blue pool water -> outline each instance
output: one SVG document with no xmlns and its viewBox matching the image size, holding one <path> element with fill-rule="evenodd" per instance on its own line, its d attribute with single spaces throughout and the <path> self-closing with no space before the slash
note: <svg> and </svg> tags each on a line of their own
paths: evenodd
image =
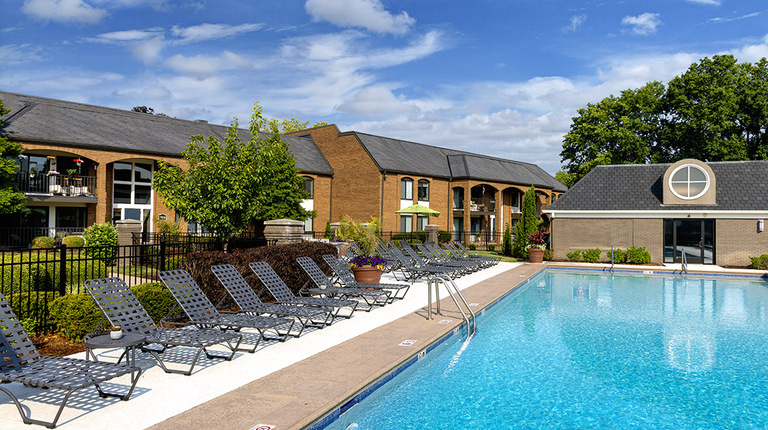
<svg viewBox="0 0 768 430">
<path fill-rule="evenodd" d="M 486 429 L 509 428 L 539 429 L 562 428 L 584 429 L 629 428 L 680 429 L 735 429 L 768 428 L 768 282 L 726 279 L 702 279 L 654 276 L 646 277 L 547 271 L 513 293 L 479 317 L 478 333 L 467 343 L 465 334 L 452 337 L 334 421 L 328 429 L 345 429 L 354 422 L 360 430 L 391 428 L 425 429 L 448 428 Z"/>
</svg>

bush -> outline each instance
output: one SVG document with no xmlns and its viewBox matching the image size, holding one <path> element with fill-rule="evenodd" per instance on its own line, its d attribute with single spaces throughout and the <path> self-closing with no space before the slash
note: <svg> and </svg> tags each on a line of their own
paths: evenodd
<svg viewBox="0 0 768 430">
<path fill-rule="evenodd" d="M 649 251 L 647 251 L 645 247 L 633 247 L 628 248 L 626 255 L 627 262 L 631 262 L 635 264 L 648 264 L 651 260 L 651 256 Z"/>
<path fill-rule="evenodd" d="M 313 259 L 326 273 L 330 273 L 330 269 L 322 258 L 323 254 L 337 254 L 336 246 L 327 243 L 307 241 L 293 244 L 246 249 L 238 249 L 229 254 L 217 251 L 210 251 L 191 253 L 187 255 L 181 269 L 187 270 L 214 304 L 219 303 L 226 295 L 226 291 L 210 270 L 211 265 L 224 264 L 233 264 L 254 289 L 261 292 L 260 297 L 266 301 L 275 301 L 258 280 L 248 266 L 249 262 L 264 261 L 271 266 L 294 293 L 298 294 L 305 282 L 309 281 L 308 277 L 296 262 L 297 257 L 307 256 Z"/>
<path fill-rule="evenodd" d="M 324 232 L 323 237 L 325 239 L 332 240 L 333 238 L 333 236 L 330 221 L 327 221 Z"/>
<path fill-rule="evenodd" d="M 580 261 L 582 258 L 582 251 L 580 250 L 575 250 L 567 253 L 566 256 L 569 260 L 574 261 Z"/>
<path fill-rule="evenodd" d="M 168 312 L 172 309 L 176 302 L 169 290 L 161 283 L 156 282 L 137 285 L 131 288 L 136 297 L 146 310 L 156 324 L 169 313 Z"/>
<path fill-rule="evenodd" d="M 93 299 L 87 294 L 70 294 L 58 298 L 52 301 L 50 305 L 50 317 L 64 337 L 74 342 L 81 343 L 84 336 L 92 332 L 97 326 L 102 318 L 102 314 Z"/>
<path fill-rule="evenodd" d="M 116 261 L 118 240 L 117 231 L 115 227 L 108 223 L 96 224 L 92 225 L 85 230 L 84 237 L 87 245 L 86 254 L 90 257 L 102 260 L 106 265 L 111 266 L 115 265 Z"/>
<path fill-rule="evenodd" d="M 17 254 L 12 258 L 4 258 L 1 276 L 3 280 L 2 287 L 2 293 L 6 296 L 10 294 L 34 291 L 57 291 L 59 283 L 59 264 L 56 253 L 39 252 Z M 78 291 L 83 281 L 90 278 L 103 277 L 107 275 L 107 268 L 102 262 L 80 261 L 76 258 L 70 260 L 68 256 L 66 268 L 66 287 L 68 291 Z"/>
<path fill-rule="evenodd" d="M 85 242 L 84 238 L 80 236 L 67 236 L 62 239 L 62 244 L 66 245 L 69 248 L 80 248 L 84 246 Z"/>
<path fill-rule="evenodd" d="M 487 250 L 493 252 L 495 251 L 495 244 L 488 244 L 487 246 Z"/>
<path fill-rule="evenodd" d="M 594 249 L 590 249 L 584 250 L 582 256 L 585 262 L 593 263 L 601 261 L 600 260 L 601 250 L 598 248 L 592 248 Z"/>
<path fill-rule="evenodd" d="M 627 253 L 624 251 L 618 248 L 617 248 L 613 250 L 613 259 L 614 263 L 625 263 L 626 261 Z M 611 250 L 607 250 L 606 253 L 606 259 L 607 261 L 611 261 Z"/>
<path fill-rule="evenodd" d="M 758 257 L 749 257 L 751 261 L 751 266 L 753 269 L 764 270 L 768 270 L 768 254 L 764 254 Z"/>
<path fill-rule="evenodd" d="M 395 242 L 399 240 L 405 240 L 411 243 L 423 243 L 427 242 L 428 237 L 426 231 L 418 231 L 416 232 L 410 232 L 397 233 L 393 234 L 391 239 Z M 438 233 L 438 242 L 442 243 L 446 243 L 452 241 L 452 235 L 449 231 L 440 230 Z"/>
<path fill-rule="evenodd" d="M 55 242 L 53 238 L 45 236 L 34 237 L 31 246 L 33 249 L 54 248 Z"/>
<path fill-rule="evenodd" d="M 554 259 L 554 254 L 552 249 L 546 249 L 543 256 L 543 260 L 548 261 L 550 261 Z"/>
<path fill-rule="evenodd" d="M 12 309 L 19 319 L 27 333 L 31 335 L 43 329 L 49 314 L 48 309 L 50 306 L 50 302 L 58 297 L 58 292 L 48 291 L 46 292 L 19 293 L 6 296 L 6 298 L 11 304 Z"/>
<path fill-rule="evenodd" d="M 508 256 L 512 256 L 513 243 L 511 233 L 511 229 L 508 224 L 504 232 L 503 239 L 502 254 Z"/>
<path fill-rule="evenodd" d="M 472 243 L 474 244 L 469 244 L 468 249 L 472 251 L 475 251 L 477 248 L 476 244 Z"/>
</svg>

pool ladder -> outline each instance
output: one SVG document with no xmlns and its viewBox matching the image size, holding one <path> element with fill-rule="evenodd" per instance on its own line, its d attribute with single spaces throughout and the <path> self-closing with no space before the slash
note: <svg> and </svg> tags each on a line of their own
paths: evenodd
<svg viewBox="0 0 768 430">
<path fill-rule="evenodd" d="M 428 280 L 428 314 L 427 319 L 432 320 L 432 287 L 434 286 L 436 302 L 436 314 L 441 314 L 440 306 L 439 289 L 440 284 L 444 285 L 446 290 L 453 300 L 462 315 L 463 319 L 467 324 L 469 335 L 473 335 L 476 331 L 476 316 L 469 304 L 451 277 L 446 274 L 440 274 L 433 277 Z M 467 311 L 465 311 L 461 304 L 463 304 Z"/>
</svg>

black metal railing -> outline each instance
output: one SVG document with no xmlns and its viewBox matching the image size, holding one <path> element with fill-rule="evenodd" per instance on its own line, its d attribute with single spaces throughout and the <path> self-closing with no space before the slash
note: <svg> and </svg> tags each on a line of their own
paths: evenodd
<svg viewBox="0 0 768 430">
<path fill-rule="evenodd" d="M 496 202 L 494 199 L 484 198 L 473 198 L 469 200 L 470 212 L 495 212 L 496 208 Z M 465 199 L 454 200 L 453 211 L 463 211 L 465 208 Z M 457 202 L 459 206 L 457 208 Z"/>
<path fill-rule="evenodd" d="M 22 192 L 26 193 L 56 195 L 75 197 L 80 197 L 84 196 L 91 197 L 96 197 L 96 176 L 85 176 L 77 175 L 73 176 L 59 175 L 49 175 L 45 173 L 29 174 L 19 172 L 16 176 L 16 182 Z"/>
<path fill-rule="evenodd" d="M 0 250 L 21 249 L 29 248 L 32 244 L 33 239 L 37 237 L 48 237 L 53 238 L 55 244 L 59 244 L 64 236 L 83 235 L 85 227 L 9 227 L 7 228 L 0 228 Z"/>
</svg>

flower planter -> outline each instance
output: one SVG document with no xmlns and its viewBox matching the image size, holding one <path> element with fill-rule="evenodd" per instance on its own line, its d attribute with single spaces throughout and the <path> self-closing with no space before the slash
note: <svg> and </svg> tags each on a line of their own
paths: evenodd
<svg viewBox="0 0 768 430">
<path fill-rule="evenodd" d="M 352 270 L 354 274 L 355 280 L 359 283 L 379 283 L 381 277 L 382 271 L 374 266 L 368 265 L 358 267 L 353 267 Z"/>
<path fill-rule="evenodd" d="M 535 248 L 528 249 L 529 262 L 532 263 L 543 263 L 544 250 L 543 249 Z"/>
</svg>

